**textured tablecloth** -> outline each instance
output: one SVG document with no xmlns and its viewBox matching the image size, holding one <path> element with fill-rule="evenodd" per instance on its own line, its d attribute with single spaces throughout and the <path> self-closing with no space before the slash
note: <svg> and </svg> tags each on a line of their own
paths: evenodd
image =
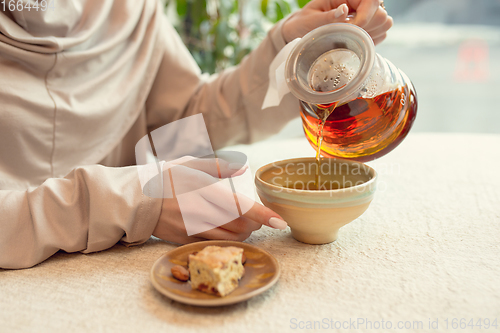
<svg viewBox="0 0 500 333">
<path fill-rule="evenodd" d="M 264 227 L 246 241 L 268 251 L 276 257 L 282 269 L 282 274 L 278 283 L 266 293 L 239 304 L 220 308 L 199 308 L 174 302 L 155 291 L 149 280 L 150 269 L 155 260 L 176 245 L 153 239 L 141 246 L 128 248 L 118 245 L 107 251 L 88 255 L 60 253 L 31 269 L 14 271 L 0 270 L 0 332 L 201 332 L 287 332 L 315 326 L 317 331 L 334 331 L 335 327 L 344 327 L 339 331 L 364 332 L 454 331 L 465 332 L 473 331 L 466 323 L 497 319 L 499 329 L 474 327 L 474 331 L 482 332 L 500 331 L 500 135 L 437 134 L 412 134 L 396 150 L 372 164 L 379 173 L 379 187 L 376 198 L 363 216 L 342 228 L 338 241 L 325 245 L 307 245 L 295 241 L 288 230 L 284 232 Z M 304 138 L 284 141 L 266 142 L 237 148 L 248 155 L 252 170 L 278 159 L 313 156 L 314 152 Z"/>
</svg>

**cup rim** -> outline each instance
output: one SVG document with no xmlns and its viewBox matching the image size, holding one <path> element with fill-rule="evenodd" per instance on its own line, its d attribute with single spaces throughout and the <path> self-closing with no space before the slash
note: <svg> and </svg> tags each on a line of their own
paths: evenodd
<svg viewBox="0 0 500 333">
<path fill-rule="evenodd" d="M 297 194 L 297 195 L 304 194 L 317 197 L 332 196 L 332 194 L 336 194 L 347 193 L 357 191 L 360 193 L 363 188 L 368 188 L 374 184 L 378 177 L 377 172 L 370 166 L 364 163 L 347 159 L 322 157 L 322 159 L 334 160 L 336 162 L 346 163 L 358 165 L 362 165 L 363 167 L 368 169 L 373 176 L 368 181 L 361 184 L 345 188 L 326 190 L 291 189 L 278 186 L 275 185 L 263 180 L 261 176 L 264 172 L 276 167 L 276 165 L 290 163 L 297 163 L 301 161 L 315 162 L 315 157 L 303 157 L 301 158 L 294 158 L 277 161 L 264 165 L 257 170 L 255 174 L 255 181 L 268 188 L 275 191 L 281 191 L 286 190 L 290 195 Z"/>
</svg>

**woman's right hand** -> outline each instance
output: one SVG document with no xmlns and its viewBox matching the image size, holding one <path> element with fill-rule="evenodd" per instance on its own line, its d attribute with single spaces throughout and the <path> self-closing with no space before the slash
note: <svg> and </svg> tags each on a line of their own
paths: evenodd
<svg viewBox="0 0 500 333">
<path fill-rule="evenodd" d="M 362 28 L 368 32 L 376 45 L 383 41 L 386 38 L 387 32 L 393 25 L 393 20 L 382 6 L 383 1 L 379 0 L 311 0 L 307 5 L 290 16 L 283 24 L 282 30 L 284 39 L 288 43 L 297 38 L 302 37 L 312 30 L 326 24 L 335 23 L 352 23 Z M 353 14 L 352 18 L 348 17 L 349 13 Z"/>
<path fill-rule="evenodd" d="M 163 198 L 162 211 L 153 235 L 164 240 L 182 244 L 204 240 L 229 240 L 242 241 L 249 237 L 252 232 L 258 230 L 263 225 L 277 229 L 285 229 L 287 224 L 278 214 L 266 207 L 239 193 L 233 193 L 230 187 L 219 179 L 219 172 L 221 178 L 237 177 L 246 171 L 246 166 L 233 164 L 221 159 L 197 159 L 189 157 L 165 164 L 163 176 L 165 191 L 172 191 L 168 188 L 172 182 L 173 198 Z M 232 217 L 236 217 L 230 222 L 220 225 L 224 221 L 229 221 Z M 235 212 L 235 201 L 238 206 L 238 212 Z M 193 234 L 194 229 L 202 232 L 197 233 Z M 247 212 L 243 214 L 237 214 L 243 210 Z M 188 229 L 185 223 L 189 224 Z"/>
</svg>

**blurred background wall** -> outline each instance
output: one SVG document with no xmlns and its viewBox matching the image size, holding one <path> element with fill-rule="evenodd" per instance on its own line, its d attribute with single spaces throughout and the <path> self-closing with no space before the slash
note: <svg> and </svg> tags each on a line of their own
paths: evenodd
<svg viewBox="0 0 500 333">
<path fill-rule="evenodd" d="M 418 94 L 419 108 L 413 131 L 442 132 L 467 132 L 500 133 L 500 0 L 385 0 L 385 7 L 394 20 L 394 27 L 389 31 L 388 38 L 377 47 L 377 52 L 391 61 L 412 79 Z M 274 23 L 308 2 L 304 0 L 171 0 L 166 2 L 166 11 L 204 72 L 212 73 L 238 63 L 251 49 L 255 47 Z M 289 124 L 275 139 L 303 135 L 299 119 Z"/>
</svg>

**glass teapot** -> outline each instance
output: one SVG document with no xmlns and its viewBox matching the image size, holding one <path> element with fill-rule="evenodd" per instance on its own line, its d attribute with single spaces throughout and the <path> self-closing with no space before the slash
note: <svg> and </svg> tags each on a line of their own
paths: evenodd
<svg viewBox="0 0 500 333">
<path fill-rule="evenodd" d="M 326 157 L 337 157 L 362 161 L 369 161 L 385 155 L 397 146 L 407 135 L 416 117 L 417 105 L 416 91 L 408 77 L 390 62 L 376 53 L 372 39 L 364 30 L 354 25 L 345 23 L 336 23 L 323 26 L 312 31 L 303 37 L 290 53 L 285 64 L 285 77 L 288 88 L 300 101 L 301 116 L 306 137 L 315 149 L 320 145 L 322 155 Z"/>
</svg>

